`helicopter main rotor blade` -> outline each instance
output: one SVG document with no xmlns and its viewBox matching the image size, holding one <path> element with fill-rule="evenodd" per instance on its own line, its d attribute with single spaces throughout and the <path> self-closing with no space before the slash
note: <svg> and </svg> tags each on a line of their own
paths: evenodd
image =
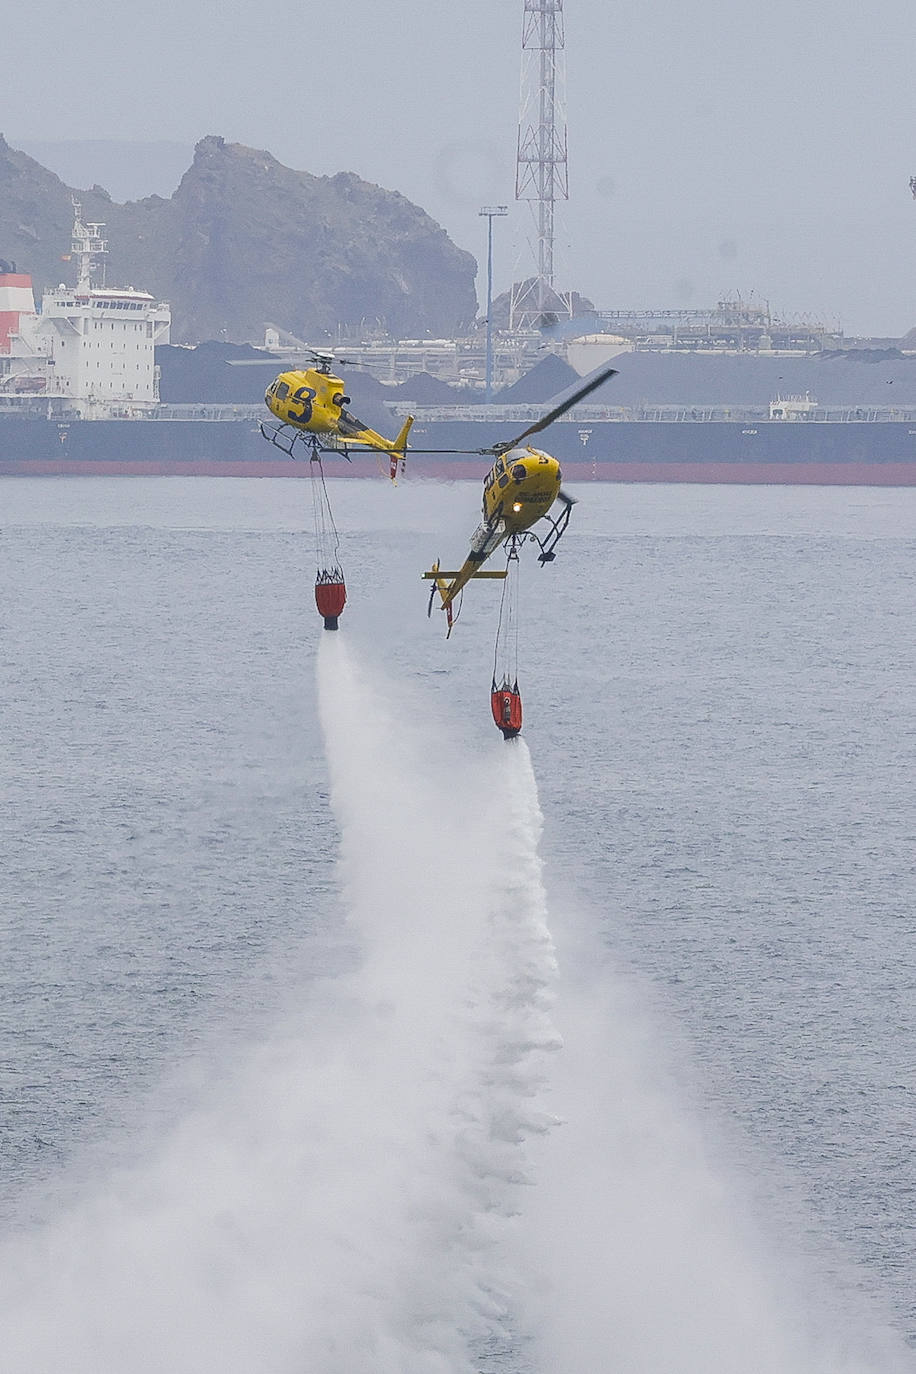
<svg viewBox="0 0 916 1374">
<path fill-rule="evenodd" d="M 566 412 L 609 379 L 617 374 L 617 368 L 606 367 L 541 419 L 524 430 L 520 435 L 509 441 L 502 441 L 489 448 L 479 450 L 483 454 L 499 456 L 518 445 L 529 436 L 541 432 Z"/>
</svg>

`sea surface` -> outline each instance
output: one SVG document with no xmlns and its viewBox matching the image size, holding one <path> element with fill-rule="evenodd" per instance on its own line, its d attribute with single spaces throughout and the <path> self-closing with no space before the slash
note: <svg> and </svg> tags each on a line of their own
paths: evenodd
<svg viewBox="0 0 916 1374">
<path fill-rule="evenodd" d="M 888 1374 L 916 1368 L 916 489 L 587 485 L 554 564 L 522 566 L 519 666 L 525 745 L 504 745 L 488 716 L 498 584 L 471 585 L 449 642 L 419 574 L 435 558 L 456 567 L 479 515 L 476 483 L 330 481 L 350 599 L 337 637 L 324 634 L 315 611 L 309 482 L 191 478 L 0 479 L 0 857 L 0 1372 L 400 1374 L 535 1371 L 539 1374 Z"/>
</svg>

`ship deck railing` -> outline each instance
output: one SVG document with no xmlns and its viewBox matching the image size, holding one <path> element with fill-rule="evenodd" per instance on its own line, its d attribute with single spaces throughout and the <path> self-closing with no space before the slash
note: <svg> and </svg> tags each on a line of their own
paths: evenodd
<svg viewBox="0 0 916 1374">
<path fill-rule="evenodd" d="M 610 406 L 579 405 L 554 423 L 582 427 L 595 424 L 647 422 L 660 423 L 703 423 L 718 422 L 750 424 L 893 422 L 916 424 L 916 406 L 820 405 L 806 413 L 784 419 L 771 419 L 769 406 L 656 405 L 645 403 L 634 406 Z M 429 423 L 470 423 L 489 426 L 496 424 L 530 425 L 542 417 L 550 402 L 509 405 L 416 405 L 401 401 L 385 401 L 386 410 L 399 419 L 413 414 L 418 425 Z M 268 417 L 264 404 L 207 403 L 189 404 L 161 404 L 155 407 L 131 410 L 128 402 L 122 408 L 113 405 L 108 415 L 92 422 L 104 423 L 106 419 L 199 422 L 246 422 L 254 424 Z M 78 418 L 49 408 L 49 398 L 31 397 L 9 398 L 0 396 L 0 416 L 52 420 L 67 423 Z"/>
<path fill-rule="evenodd" d="M 270 416 L 262 402 L 257 404 L 217 403 L 178 404 L 161 403 L 154 411 L 150 412 L 150 417 L 157 420 L 188 421 L 204 420 L 209 421 L 259 421 Z"/>
<path fill-rule="evenodd" d="M 782 418 L 771 418 L 769 405 L 667 405 L 645 403 L 634 406 L 579 405 L 554 423 L 581 426 L 593 424 L 648 422 L 660 423 L 723 422 L 750 424 L 891 422 L 916 423 L 916 406 L 834 405 L 819 405 L 803 414 Z M 386 408 L 399 419 L 413 414 L 417 424 L 450 422 L 484 424 L 530 424 L 541 418 L 551 401 L 535 404 L 497 405 L 421 405 L 399 400 L 385 402 Z"/>
<path fill-rule="evenodd" d="M 91 423 L 104 423 L 109 420 L 196 421 L 257 422 L 269 416 L 263 403 L 229 403 L 161 404 L 150 407 L 134 405 L 126 401 L 121 403 L 106 403 L 106 413 L 92 415 Z M 67 398 L 23 397 L 17 399 L 0 397 L 0 414 L 32 419 L 48 419 L 61 423 L 69 423 L 79 420 L 78 413 L 67 411 Z"/>
</svg>

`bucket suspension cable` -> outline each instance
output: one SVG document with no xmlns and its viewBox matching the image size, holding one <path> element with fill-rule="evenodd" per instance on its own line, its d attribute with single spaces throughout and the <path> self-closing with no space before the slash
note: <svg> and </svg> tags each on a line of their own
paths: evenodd
<svg viewBox="0 0 916 1374">
<path fill-rule="evenodd" d="M 339 557 L 339 536 L 333 517 L 320 458 L 317 454 L 310 459 L 310 473 L 313 501 L 317 567 L 315 587 L 316 606 L 327 630 L 337 630 L 339 617 L 346 603 L 346 590 L 344 576 Z"/>
<path fill-rule="evenodd" d="M 335 571 L 340 572 L 339 557 L 339 537 L 330 504 L 320 457 L 315 456 L 310 459 L 310 469 L 313 503 L 317 566 L 319 574 Z"/>
<path fill-rule="evenodd" d="M 522 723 L 522 707 L 518 684 L 519 577 L 518 541 L 514 536 L 509 547 L 506 577 L 503 584 L 494 654 L 493 676 L 491 690 L 491 706 L 494 722 L 507 740 L 518 736 Z"/>
<path fill-rule="evenodd" d="M 494 683 L 516 683 L 518 662 L 519 612 L 519 559 L 514 538 L 509 548 L 507 563 L 507 574 L 502 586 L 498 625 L 494 649 L 494 666 L 493 673 Z"/>
</svg>

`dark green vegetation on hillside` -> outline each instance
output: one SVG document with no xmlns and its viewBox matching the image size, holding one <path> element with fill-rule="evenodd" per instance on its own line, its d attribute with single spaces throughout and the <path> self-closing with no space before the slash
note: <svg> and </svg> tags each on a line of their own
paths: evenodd
<svg viewBox="0 0 916 1374">
<path fill-rule="evenodd" d="M 269 154 L 209 136 L 198 143 L 192 163 L 173 196 L 118 204 L 99 186 L 76 192 L 86 221 L 104 221 L 109 245 L 107 282 L 144 288 L 172 304 L 173 338 L 187 343 L 209 338 L 261 341 L 267 324 L 319 345 L 340 325 L 379 320 L 394 337 L 452 336 L 468 328 L 476 313 L 475 259 L 454 245 L 439 225 L 402 195 L 371 184 L 348 172 L 322 178 L 283 166 Z M 0 257 L 15 260 L 19 271 L 31 273 L 37 296 L 50 283 L 73 280 L 72 266 L 66 262 L 72 222 L 71 189 L 32 158 L 11 148 L 0 135 Z"/>
</svg>

